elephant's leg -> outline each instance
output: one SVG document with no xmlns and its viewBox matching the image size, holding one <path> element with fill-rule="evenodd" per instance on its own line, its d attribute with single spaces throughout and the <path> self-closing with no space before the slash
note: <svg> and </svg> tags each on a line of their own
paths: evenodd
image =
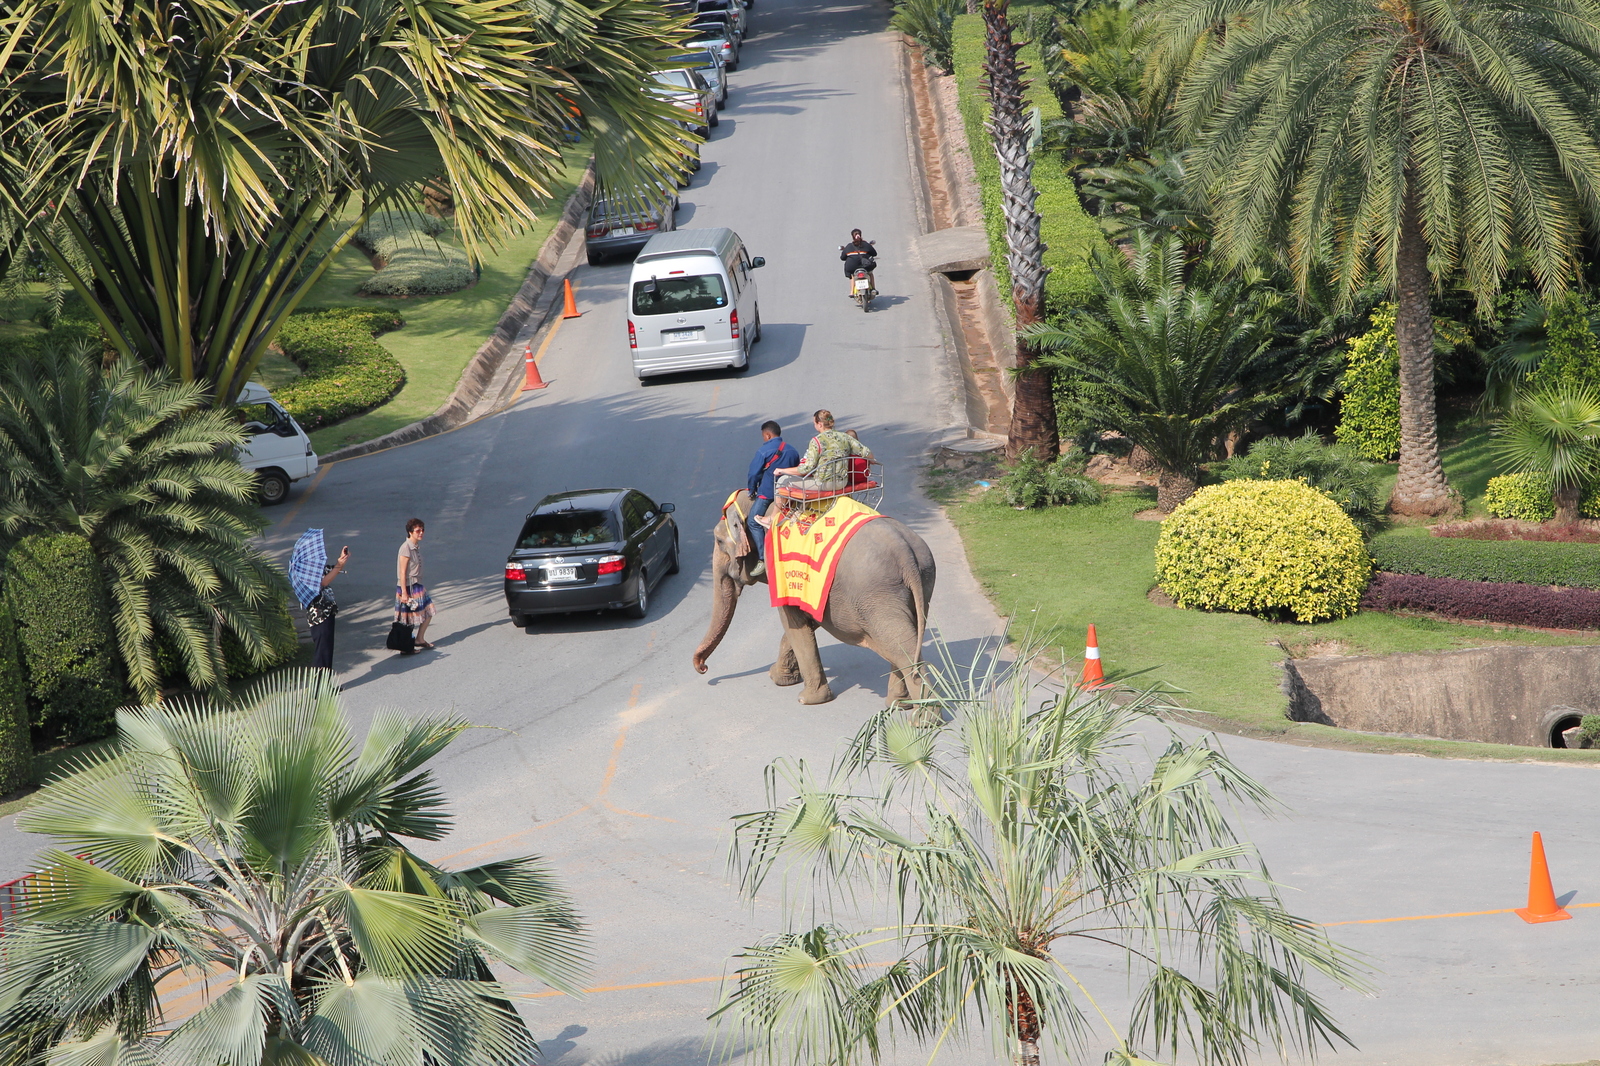
<svg viewBox="0 0 1600 1066">
<path fill-rule="evenodd" d="M 778 609 L 785 630 L 785 641 L 795 658 L 797 667 L 805 685 L 798 702 L 812 706 L 830 701 L 835 697 L 827 682 L 816 641 L 815 623 L 799 609 L 785 606 Z"/>
<path fill-rule="evenodd" d="M 777 657 L 769 672 L 770 678 L 775 685 L 785 687 L 800 684 L 803 680 L 795 652 L 792 646 L 789 633 L 786 629 L 781 639 Z"/>
</svg>

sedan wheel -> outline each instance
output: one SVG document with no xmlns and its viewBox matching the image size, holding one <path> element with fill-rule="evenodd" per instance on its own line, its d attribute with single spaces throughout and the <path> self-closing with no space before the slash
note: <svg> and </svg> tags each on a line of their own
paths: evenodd
<svg viewBox="0 0 1600 1066">
<path fill-rule="evenodd" d="M 641 570 L 637 581 L 638 589 L 635 602 L 626 608 L 626 613 L 629 617 L 638 618 L 643 618 L 647 616 L 649 605 L 649 582 L 647 573 Z"/>
<path fill-rule="evenodd" d="M 680 573 L 679 547 L 675 538 L 675 540 L 668 561 L 666 572 L 669 575 Z"/>
</svg>

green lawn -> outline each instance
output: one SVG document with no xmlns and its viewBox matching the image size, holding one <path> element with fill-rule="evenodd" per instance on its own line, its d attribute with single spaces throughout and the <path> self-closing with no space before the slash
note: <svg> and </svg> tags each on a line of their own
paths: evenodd
<svg viewBox="0 0 1600 1066">
<path fill-rule="evenodd" d="M 490 334 L 524 280 L 541 246 L 559 221 L 565 203 L 581 179 L 590 153 L 580 145 L 566 152 L 566 171 L 542 210 L 539 225 L 506 241 L 485 256 L 477 284 L 452 294 L 404 299 L 361 297 L 355 290 L 373 272 L 366 253 L 348 246 L 309 296 L 305 306 L 381 306 L 397 308 L 407 322 L 404 328 L 379 338 L 405 368 L 408 382 L 392 400 L 375 410 L 311 433 L 316 450 L 323 454 L 391 432 L 432 413 L 452 393 L 466 364 Z M 281 358 L 265 363 L 260 375 L 267 384 L 293 376 L 294 368 Z"/>
<path fill-rule="evenodd" d="M 1003 615 L 1011 619 L 1011 638 L 1052 633 L 1066 663 L 1079 662 L 1085 625 L 1095 623 L 1106 670 L 1141 685 L 1159 683 L 1177 693 L 1177 703 L 1220 716 L 1219 729 L 1381 749 L 1526 758 L 1597 759 L 1591 751 L 1544 751 L 1488 745 L 1373 738 L 1286 720 L 1280 661 L 1289 653 L 1379 654 L 1456 649 L 1501 644 L 1556 645 L 1597 643 L 1593 636 L 1569 636 L 1373 613 L 1320 624 L 1271 623 L 1251 616 L 1175 609 L 1152 601 L 1148 595 L 1155 584 L 1154 548 L 1161 524 L 1132 517 L 1154 505 L 1154 491 L 1115 492 L 1098 506 L 1056 508 L 1021 512 L 1004 505 L 996 490 L 952 505 L 949 513 L 961 532 L 974 572 Z"/>
</svg>

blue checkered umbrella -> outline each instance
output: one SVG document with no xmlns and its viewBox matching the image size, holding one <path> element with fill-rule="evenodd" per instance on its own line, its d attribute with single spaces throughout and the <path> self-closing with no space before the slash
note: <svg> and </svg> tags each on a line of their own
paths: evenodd
<svg viewBox="0 0 1600 1066">
<path fill-rule="evenodd" d="M 293 550 L 289 567 L 290 583 L 303 609 L 320 593 L 327 560 L 323 529 L 309 529 L 298 538 Z"/>
</svg>

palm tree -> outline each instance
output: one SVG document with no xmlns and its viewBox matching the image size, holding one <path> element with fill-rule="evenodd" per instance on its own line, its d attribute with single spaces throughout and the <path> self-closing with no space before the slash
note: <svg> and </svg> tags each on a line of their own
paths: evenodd
<svg viewBox="0 0 1600 1066">
<path fill-rule="evenodd" d="M 1515 262 L 1523 263 L 1546 292 L 1565 288 L 1600 200 L 1600 146 L 1592 119 L 1592 101 L 1600 90 L 1600 2 L 1582 0 L 1162 0 L 1151 21 L 1152 88 L 1182 76 L 1177 106 L 1187 134 L 1200 151 L 1199 177 L 1214 199 L 1218 245 L 1237 262 L 1281 246 L 1301 286 L 1325 263 L 1348 293 L 1376 278 L 1392 293 L 1398 307 L 1401 403 L 1400 469 L 1390 507 L 1403 515 L 1441 515 L 1460 508 L 1441 466 L 1434 397 L 1432 291 L 1448 283 L 1462 285 L 1487 304 Z"/>
<path fill-rule="evenodd" d="M 96 317 L 114 351 L 211 387 L 218 403 L 231 402 L 292 312 L 371 213 L 401 204 L 419 205 L 442 183 L 448 186 L 457 232 L 470 253 L 531 222 L 564 164 L 559 149 L 576 108 L 595 137 L 599 174 L 611 183 L 638 184 L 667 175 L 682 151 L 670 106 L 640 88 L 684 22 L 644 0 L 554 0 L 539 5 L 450 0 L 441 3 L 211 0 L 183 5 L 137 0 L 109 18 L 91 0 L 24 0 L 3 23 L 5 86 L 0 96 L 0 195 L 12 224 L 0 243 L 8 255 L 26 241 L 42 249 Z"/>
<path fill-rule="evenodd" d="M 1217 442 L 1287 396 L 1295 367 L 1284 362 L 1285 352 L 1272 350 L 1272 322 L 1278 312 L 1272 289 L 1257 290 L 1254 279 L 1226 273 L 1203 261 L 1193 278 L 1185 281 L 1186 249 L 1179 237 L 1156 240 L 1137 232 L 1129 259 L 1119 250 L 1100 250 L 1091 266 L 1104 295 L 1104 311 L 1081 312 L 1058 326 L 1037 326 L 1026 334 L 1042 363 L 1076 375 L 1088 388 L 1080 389 L 1080 404 L 1091 421 L 1115 429 L 1148 452 L 1159 468 L 1158 507 L 1168 513 L 1196 490 L 1200 465 L 1209 458 Z"/>
<path fill-rule="evenodd" d="M 740 954 L 737 983 L 716 1014 L 728 1037 L 766 1062 L 843 1066 L 877 1054 L 883 1029 L 939 1041 L 983 1027 L 1024 1066 L 1037 1064 L 1043 1039 L 1090 1059 L 1103 1022 L 1107 1062 L 1130 1064 L 1157 1053 L 1217 1065 L 1253 1061 L 1261 1045 L 1310 1053 L 1345 1038 L 1305 979 L 1314 971 L 1353 988 L 1359 983 L 1345 954 L 1315 926 L 1284 911 L 1260 858 L 1233 831 L 1218 795 L 1258 811 L 1272 808 L 1270 795 L 1208 743 L 1169 733 L 1164 750 L 1147 755 L 1135 730 L 1148 727 L 1157 703 L 1148 692 L 1124 701 L 1108 693 L 1043 693 L 1031 680 L 1031 655 L 1002 670 L 992 654 L 975 665 L 943 670 L 938 709 L 884 710 L 865 725 L 825 780 L 801 763 L 778 762 L 768 769 L 770 808 L 737 819 L 733 857 L 743 890 L 754 896 L 782 869 L 796 875 L 785 891 L 797 912 L 826 924 L 770 937 Z M 1134 999 L 1125 1030 L 1112 1024 L 1099 995 L 1119 995 L 1124 981 L 1093 989 L 1109 948 L 1126 965 Z M 855 898 L 870 893 L 888 924 L 858 931 L 839 923 Z"/>
<path fill-rule="evenodd" d="M 257 477 L 240 466 L 235 454 L 249 439 L 234 417 L 207 406 L 203 386 L 177 383 L 125 359 L 102 371 L 95 351 L 51 349 L 16 357 L 0 369 L 0 551 L 31 533 L 73 533 L 86 538 L 103 566 L 113 605 L 112 620 L 129 681 L 142 698 L 154 699 L 161 681 L 156 652 L 163 643 L 175 651 L 192 686 L 206 688 L 225 680 L 222 633 L 234 633 L 251 659 L 264 665 L 296 640 L 282 605 L 288 593 L 285 579 L 249 543 L 266 526 L 255 503 Z"/>
<path fill-rule="evenodd" d="M 424 1062 L 527 1066 L 538 1048 L 489 964 L 503 964 L 575 993 L 586 955 L 581 924 L 547 866 L 532 856 L 449 871 L 418 858 L 402 840 L 441 840 L 451 828 L 445 802 L 424 765 L 466 728 L 461 719 L 378 713 L 360 745 L 353 738 L 335 680 L 325 671 L 300 671 L 262 682 L 230 706 L 181 702 L 123 710 L 114 747 L 82 757 L 19 818 L 19 828 L 52 836 L 16 921 L 8 916 L 5 969 L 0 976 L 0 1060 L 10 1064 L 201 1062 L 246 1066 L 322 1062 Z M 183 977 L 206 990 L 208 1002 L 188 1018 L 163 1019 L 156 985 Z"/>
<path fill-rule="evenodd" d="M 1035 206 L 1038 194 L 1032 179 L 1031 133 L 1024 95 L 1027 88 L 1008 16 L 1010 0 L 983 0 L 981 9 L 986 29 L 986 56 L 984 65 L 990 107 L 987 125 L 1000 170 L 1007 257 L 1017 335 L 1015 353 L 1015 388 L 1007 451 L 1014 457 L 1027 450 L 1043 461 L 1052 461 L 1059 452 L 1059 434 L 1050 369 L 1035 364 L 1032 349 L 1021 332 L 1045 319 L 1045 283 L 1050 269 L 1044 264 L 1040 216 Z"/>
<path fill-rule="evenodd" d="M 1600 392 L 1594 387 L 1564 383 L 1517 397 L 1505 418 L 1496 423 L 1495 451 L 1510 473 L 1533 473 L 1549 480 L 1554 499 L 1556 523 L 1569 524 L 1579 520 L 1582 495 L 1600 474 Z"/>
</svg>

